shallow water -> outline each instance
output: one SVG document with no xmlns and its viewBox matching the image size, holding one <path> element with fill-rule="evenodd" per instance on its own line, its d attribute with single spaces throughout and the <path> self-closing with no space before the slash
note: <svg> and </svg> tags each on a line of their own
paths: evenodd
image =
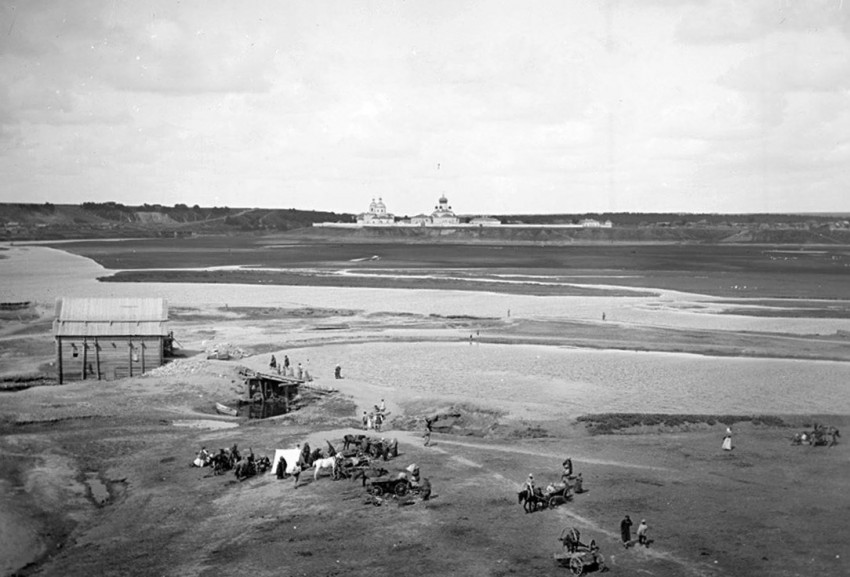
<svg viewBox="0 0 850 577">
<path fill-rule="evenodd" d="M 604 311 L 609 323 L 650 326 L 810 334 L 834 334 L 838 330 L 848 330 L 850 323 L 844 319 L 776 318 L 717 314 L 722 307 L 716 298 L 673 291 L 657 290 L 653 297 L 597 297 L 533 296 L 461 291 L 291 286 L 170 283 L 102 283 L 95 279 L 100 276 L 109 276 L 112 272 L 91 260 L 56 249 L 38 246 L 8 246 L 0 259 L 0 302 L 34 301 L 49 309 L 59 297 L 163 297 L 172 306 L 199 308 L 234 306 L 265 306 L 291 308 L 321 307 L 383 312 L 452 316 L 465 315 L 500 318 L 520 318 L 598 321 Z"/>
</svg>

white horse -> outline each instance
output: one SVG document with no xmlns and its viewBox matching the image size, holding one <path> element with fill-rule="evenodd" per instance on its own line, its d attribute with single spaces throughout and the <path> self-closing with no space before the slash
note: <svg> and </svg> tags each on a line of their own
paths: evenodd
<svg viewBox="0 0 850 577">
<path fill-rule="evenodd" d="M 338 461 L 340 457 L 334 456 L 335 457 L 330 457 L 319 459 L 313 462 L 314 472 L 314 479 L 315 481 L 318 477 L 320 470 L 326 469 L 330 469 L 333 478 L 336 478 Z"/>
</svg>

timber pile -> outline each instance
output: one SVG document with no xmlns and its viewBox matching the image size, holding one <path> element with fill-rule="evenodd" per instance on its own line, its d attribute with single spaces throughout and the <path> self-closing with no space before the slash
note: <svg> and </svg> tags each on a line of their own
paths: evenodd
<svg viewBox="0 0 850 577">
<path fill-rule="evenodd" d="M 206 347 L 205 351 L 207 359 L 216 359 L 220 360 L 239 359 L 249 356 L 244 350 L 230 343 L 212 343 Z"/>
<path fill-rule="evenodd" d="M 146 372 L 143 376 L 148 377 L 179 376 L 186 376 L 194 374 L 206 374 L 213 373 L 222 378 L 231 374 L 234 370 L 233 366 L 221 364 L 220 365 L 205 359 L 199 359 L 179 359 L 166 364 Z M 235 369 L 238 373 L 239 368 L 237 366 Z"/>
</svg>

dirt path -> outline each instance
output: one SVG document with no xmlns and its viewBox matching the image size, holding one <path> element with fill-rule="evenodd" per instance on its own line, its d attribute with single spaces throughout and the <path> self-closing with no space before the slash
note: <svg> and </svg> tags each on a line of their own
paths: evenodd
<svg viewBox="0 0 850 577">
<path fill-rule="evenodd" d="M 680 558 L 669 551 L 662 550 L 657 547 L 638 549 L 636 545 L 632 552 L 650 558 L 671 562 L 682 568 L 684 574 L 699 577 L 714 577 L 718 572 Z M 459 446 L 487 451 L 501 451 L 525 456 L 532 455 L 549 459 L 558 459 L 561 455 L 536 451 L 529 451 L 523 448 L 504 446 L 498 447 L 482 444 L 441 439 L 436 442 L 440 445 Z M 557 515 L 565 522 L 561 523 L 566 525 L 568 520 L 578 523 L 580 529 L 589 529 L 597 533 L 601 533 L 616 541 L 620 538 L 618 533 L 606 529 L 598 523 L 571 510 L 565 506 L 556 508 Z M 505 487 L 516 486 L 516 480 L 507 477 L 481 463 L 451 453 L 439 447 L 433 447 L 432 450 L 443 454 L 454 461 L 476 469 L 484 470 Z M 581 462 L 631 468 L 644 468 L 657 471 L 670 470 L 660 467 L 643 466 L 627 463 L 580 458 L 573 458 L 575 464 Z M 606 557 L 608 566 L 612 568 L 617 566 L 617 554 L 610 554 Z M 412 435 L 402 434 L 397 437 L 410 442 Z"/>
</svg>

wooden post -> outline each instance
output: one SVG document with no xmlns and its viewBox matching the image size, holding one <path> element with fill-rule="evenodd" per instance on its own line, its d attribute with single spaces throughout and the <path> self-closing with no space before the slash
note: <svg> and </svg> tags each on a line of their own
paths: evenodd
<svg viewBox="0 0 850 577">
<path fill-rule="evenodd" d="M 59 384 L 63 384 L 63 370 L 62 347 L 62 340 L 60 336 L 57 340 L 58 369 L 58 378 Z"/>
<path fill-rule="evenodd" d="M 83 381 L 86 379 L 87 350 L 87 341 L 84 336 L 83 345 L 82 366 L 82 370 L 81 372 Z"/>
<path fill-rule="evenodd" d="M 146 348 L 147 348 L 144 341 L 142 341 L 140 345 L 141 351 L 141 373 L 144 374 L 145 372 L 145 360 Z"/>
<path fill-rule="evenodd" d="M 133 346 L 132 341 L 128 341 L 129 351 L 129 376 L 132 377 L 133 375 Z"/>
<path fill-rule="evenodd" d="M 101 380 L 101 369 L 99 351 L 100 351 L 99 342 L 95 336 L 95 342 L 94 347 L 95 345 L 96 360 L 97 380 Z"/>
</svg>

